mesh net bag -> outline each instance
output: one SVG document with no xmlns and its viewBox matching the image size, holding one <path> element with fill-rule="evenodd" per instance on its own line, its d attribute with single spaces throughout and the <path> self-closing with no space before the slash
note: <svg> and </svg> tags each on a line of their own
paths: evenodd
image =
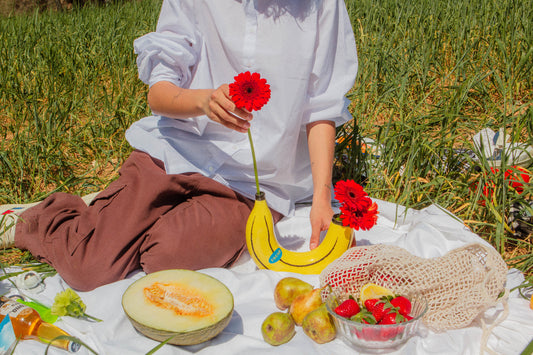
<svg viewBox="0 0 533 355">
<path fill-rule="evenodd" d="M 324 298 L 331 292 L 342 298 L 350 294 L 357 297 L 362 286 L 367 283 L 374 283 L 388 288 L 397 294 L 422 293 L 428 301 L 428 309 L 423 319 L 424 324 L 432 330 L 441 331 L 466 327 L 482 312 L 496 304 L 499 296 L 504 289 L 507 273 L 507 266 L 497 251 L 490 247 L 477 243 L 455 249 L 440 257 L 432 258 L 422 258 L 411 254 L 405 249 L 390 245 L 376 245 L 355 247 L 348 250 L 339 258 L 325 268 L 320 275 L 320 284 L 324 289 Z"/>
</svg>

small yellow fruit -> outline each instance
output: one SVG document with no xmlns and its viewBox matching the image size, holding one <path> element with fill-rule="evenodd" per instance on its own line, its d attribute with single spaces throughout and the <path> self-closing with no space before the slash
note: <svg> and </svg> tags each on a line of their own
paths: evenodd
<svg viewBox="0 0 533 355">
<path fill-rule="evenodd" d="M 263 322 L 261 329 L 262 335 L 264 340 L 271 345 L 276 346 L 286 343 L 294 336 L 296 332 L 294 320 L 292 318 L 289 313 L 283 312 L 274 312 L 268 316 Z"/>
<path fill-rule="evenodd" d="M 533 311 L 533 294 L 530 298 L 530 309 L 532 309 Z"/>
<path fill-rule="evenodd" d="M 360 300 L 363 304 L 366 300 L 371 299 L 378 299 L 384 296 L 394 296 L 393 292 L 390 290 L 382 286 L 377 285 L 372 283 L 368 283 L 364 285 L 363 285 L 360 292 Z"/>
<path fill-rule="evenodd" d="M 311 291 L 307 293 L 298 296 L 294 299 L 289 308 L 289 312 L 294 321 L 296 325 L 301 326 L 304 318 L 308 313 L 317 308 L 323 303 L 321 297 L 321 288 L 316 288 Z"/>
<path fill-rule="evenodd" d="M 285 310 L 290 307 L 291 304 L 298 295 L 304 294 L 313 290 L 313 286 L 306 282 L 294 277 L 285 277 L 278 282 L 275 288 L 274 293 L 274 299 L 277 307 L 281 310 Z"/>
<path fill-rule="evenodd" d="M 336 336 L 336 328 L 332 316 L 328 312 L 325 303 L 307 314 L 303 319 L 302 326 L 304 333 L 308 336 L 314 341 L 319 344 L 323 344 L 332 341 Z"/>
</svg>

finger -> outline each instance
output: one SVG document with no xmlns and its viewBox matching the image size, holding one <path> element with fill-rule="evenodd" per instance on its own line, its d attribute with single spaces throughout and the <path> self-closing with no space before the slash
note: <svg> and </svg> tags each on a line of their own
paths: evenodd
<svg viewBox="0 0 533 355">
<path fill-rule="evenodd" d="M 237 108 L 234 102 L 228 97 L 224 95 L 220 94 L 216 95 L 214 95 L 213 101 L 225 110 L 229 112 L 234 112 L 238 109 Z"/>
<path fill-rule="evenodd" d="M 222 121 L 231 125 L 238 128 L 239 132 L 240 131 L 246 132 L 249 129 L 250 125 L 249 121 L 244 120 L 239 117 L 232 114 L 224 110 L 223 110 L 219 113 L 219 117 L 220 117 Z"/>
<path fill-rule="evenodd" d="M 309 246 L 311 250 L 316 248 L 319 244 L 320 230 L 320 228 L 312 227 L 312 232 L 310 240 Z"/>
<path fill-rule="evenodd" d="M 247 121 L 248 121 L 252 120 L 253 116 L 250 112 L 242 108 L 240 108 L 236 107 L 235 103 L 229 99 L 223 98 L 225 99 L 221 99 L 217 102 L 225 111 L 230 112 L 237 116 L 241 119 Z M 217 100 L 219 99 L 218 97 Z"/>
<path fill-rule="evenodd" d="M 209 102 L 210 110 L 216 115 L 220 118 L 221 121 L 226 121 L 231 123 L 245 130 L 249 128 L 247 121 L 249 121 L 254 117 L 251 113 L 243 109 L 237 108 L 234 102 L 229 99 L 225 94 L 218 90 L 212 94 L 210 104 Z"/>
<path fill-rule="evenodd" d="M 251 121 L 253 118 L 253 114 L 248 111 L 244 109 L 239 108 L 235 108 L 235 110 L 230 112 L 233 112 L 238 116 L 244 120 L 249 121 Z"/>
<path fill-rule="evenodd" d="M 221 124 L 226 127 L 243 133 L 247 131 L 250 126 L 248 122 L 241 119 L 229 113 L 220 107 L 215 105 L 211 108 L 211 112 L 208 116 L 210 119 Z"/>
</svg>

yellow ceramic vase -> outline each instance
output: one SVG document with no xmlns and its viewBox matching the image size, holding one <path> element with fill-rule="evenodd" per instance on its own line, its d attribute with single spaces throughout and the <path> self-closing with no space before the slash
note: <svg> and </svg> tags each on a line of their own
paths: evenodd
<svg viewBox="0 0 533 355">
<path fill-rule="evenodd" d="M 319 274 L 326 266 L 339 257 L 349 248 L 356 245 L 352 228 L 343 226 L 340 222 L 333 219 L 323 240 L 317 248 L 304 252 L 297 252 L 288 250 L 282 247 L 278 242 L 274 232 L 273 218 L 263 192 L 256 194 L 255 203 L 247 222 L 246 231 L 246 241 L 248 250 L 253 260 L 259 268 L 277 271 L 283 271 L 304 274 Z"/>
</svg>

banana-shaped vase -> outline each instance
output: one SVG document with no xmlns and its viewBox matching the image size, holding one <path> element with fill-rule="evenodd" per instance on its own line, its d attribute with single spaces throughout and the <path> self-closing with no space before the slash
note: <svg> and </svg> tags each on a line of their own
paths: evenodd
<svg viewBox="0 0 533 355">
<path fill-rule="evenodd" d="M 280 246 L 275 235 L 272 215 L 266 201 L 264 193 L 260 192 L 256 196 L 255 203 L 247 222 L 246 231 L 246 241 L 248 250 L 253 260 L 260 269 L 266 269 L 304 274 L 319 274 L 326 266 L 339 257 L 349 248 L 355 245 L 352 229 L 344 226 L 333 220 L 323 240 L 317 248 L 304 252 L 297 252 L 288 250 Z"/>
</svg>

